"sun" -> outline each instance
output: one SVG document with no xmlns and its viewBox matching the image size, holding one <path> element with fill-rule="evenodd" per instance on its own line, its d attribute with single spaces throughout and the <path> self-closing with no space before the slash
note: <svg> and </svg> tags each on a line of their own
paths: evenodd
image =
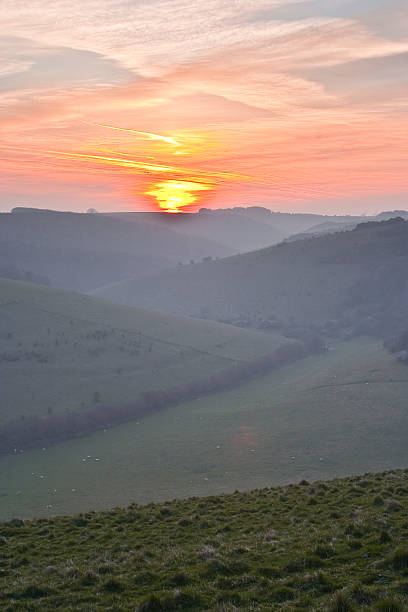
<svg viewBox="0 0 408 612">
<path fill-rule="evenodd" d="M 144 194 L 152 196 L 156 199 L 160 208 L 164 211 L 170 213 L 179 213 L 181 208 L 194 204 L 198 200 L 198 196 L 194 192 L 211 190 L 211 186 L 207 184 L 198 182 L 179 180 L 169 180 L 156 183 Z"/>
</svg>

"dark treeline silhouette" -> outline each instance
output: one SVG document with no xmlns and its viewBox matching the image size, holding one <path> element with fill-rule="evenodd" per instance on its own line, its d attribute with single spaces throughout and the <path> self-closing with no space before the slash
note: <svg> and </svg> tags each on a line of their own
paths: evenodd
<svg viewBox="0 0 408 612">
<path fill-rule="evenodd" d="M 23 419 L 11 421 L 0 430 L 0 452 L 10 452 L 16 449 L 27 448 L 52 443 L 91 432 L 99 428 L 105 427 L 136 418 L 141 418 L 157 411 L 165 409 L 175 404 L 207 394 L 230 388 L 252 377 L 261 375 L 313 353 L 324 351 L 323 345 L 316 343 L 307 343 L 293 342 L 281 346 L 272 353 L 250 362 L 242 362 L 229 369 L 223 370 L 203 379 L 161 390 L 152 390 L 144 392 L 132 402 L 120 405 L 105 405 L 99 403 L 83 412 L 78 411 L 61 414 L 49 414 L 45 418 L 33 415 Z"/>
</svg>

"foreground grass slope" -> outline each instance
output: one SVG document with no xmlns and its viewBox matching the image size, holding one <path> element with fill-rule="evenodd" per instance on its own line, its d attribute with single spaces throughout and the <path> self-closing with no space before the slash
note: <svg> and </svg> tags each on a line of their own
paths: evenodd
<svg viewBox="0 0 408 612">
<path fill-rule="evenodd" d="M 289 342 L 281 337 L 235 329 L 230 326 L 149 312 L 107 303 L 95 298 L 36 285 L 0 279 L 0 381 L 2 392 L 2 401 L 0 409 L 0 425 L 34 416 L 46 419 L 61 414 L 87 411 L 105 406 L 116 406 L 134 401 L 144 392 L 166 389 L 209 379 L 214 375 L 271 353 L 278 347 Z"/>
<path fill-rule="evenodd" d="M 140 420 L 98 431 L 93 434 L 37 449 L 0 456 L 0 518 L 50 516 L 123 506 L 133 501 L 139 503 L 158 502 L 175 497 L 203 496 L 295 482 L 302 479 L 313 480 L 345 476 L 349 474 L 403 467 L 408 463 L 407 445 L 408 427 L 407 399 L 408 369 L 382 348 L 381 343 L 368 337 L 334 345 L 326 354 L 311 356 L 234 388 L 183 403 Z"/>
<path fill-rule="evenodd" d="M 96 294 L 119 302 L 255 327 L 290 328 L 305 326 L 331 331 L 341 330 L 355 333 L 356 327 L 372 331 L 387 329 L 402 319 L 406 322 L 408 246 L 408 222 L 392 220 L 381 223 L 369 223 L 358 226 L 355 230 L 308 240 L 284 243 L 265 249 L 216 261 L 209 261 L 163 272 L 140 281 L 128 280 L 99 290 Z"/>
<path fill-rule="evenodd" d="M 126 509 L 25 522 L 16 519 L 0 525 L 0 605 L 3 612 L 60 610 L 85 612 L 131 610 L 146 612 L 189 610 L 235 612 L 239 610 L 325 610 L 329 612 L 349 612 L 359 610 L 402 612 L 408 608 L 408 530 L 406 512 L 408 500 L 408 469 L 310 484 L 306 482 L 274 489 L 266 488 L 250 492 L 140 506 L 133 503 Z"/>
</svg>

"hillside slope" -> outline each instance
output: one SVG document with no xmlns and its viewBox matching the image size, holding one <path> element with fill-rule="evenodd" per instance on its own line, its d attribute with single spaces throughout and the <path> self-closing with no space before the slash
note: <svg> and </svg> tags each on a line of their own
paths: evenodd
<svg viewBox="0 0 408 612">
<path fill-rule="evenodd" d="M 112 304 L 87 296 L 58 290 L 42 286 L 0 279 L 0 382 L 2 390 L 2 402 L 0 410 L 0 424 L 15 423 L 18 430 L 25 430 L 29 439 L 36 427 L 61 416 L 59 427 L 68 431 L 92 428 L 93 420 L 103 413 L 105 422 L 114 419 L 120 407 L 133 406 L 137 414 L 146 413 L 150 404 L 158 407 L 183 397 L 224 384 L 222 376 L 232 376 L 231 383 L 245 367 L 251 367 L 290 341 L 279 336 L 241 330 L 225 325 L 148 312 Z M 13 440 L 13 433 L 9 431 L 4 440 L 0 434 L 1 447 L 3 451 L 8 439 Z M 30 421 L 33 416 L 40 418 L 42 423 Z M 163 393 L 159 395 L 145 395 L 153 391 Z M 137 409 L 139 399 L 144 404 Z M 75 423 L 81 414 L 81 423 Z"/>
<path fill-rule="evenodd" d="M 405 508 L 408 501 L 408 474 L 407 470 L 359 476 L 325 482 L 307 483 L 243 493 L 141 506 L 132 503 L 127 509 L 26 522 L 16 519 L 0 525 L 1 550 L 0 597 L 2 609 L 6 611 L 80 611 L 133 610 L 137 612 L 165 612 L 173 610 L 194 610 L 202 612 L 296 610 L 351 612 L 355 610 L 404 612 L 408 607 L 408 540 Z"/>
<path fill-rule="evenodd" d="M 213 241 L 179 234 L 170 227 L 160 227 L 141 220 L 134 225 L 99 214 L 64 213 L 60 212 L 21 208 L 9 213 L 0 213 L 0 267 L 11 266 L 47 277 L 54 286 L 82 291 L 87 291 L 112 282 L 127 278 L 141 276 L 194 259 L 200 259 L 206 256 L 225 256 L 235 252 L 231 249 L 217 244 Z"/>
<path fill-rule="evenodd" d="M 362 224 L 352 231 L 312 239 L 280 244 L 273 247 L 221 260 L 186 266 L 174 271 L 166 271 L 140 281 L 128 281 L 100 289 L 98 295 L 124 303 L 256 327 L 281 328 L 301 326 L 324 328 L 327 324 L 331 329 L 350 330 L 358 333 L 376 331 L 406 320 L 408 300 L 408 223 L 397 219 L 384 222 Z"/>
</svg>

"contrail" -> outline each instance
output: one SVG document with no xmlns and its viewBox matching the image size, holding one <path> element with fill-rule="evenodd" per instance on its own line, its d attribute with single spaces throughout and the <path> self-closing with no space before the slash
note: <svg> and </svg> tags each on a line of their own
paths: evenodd
<svg viewBox="0 0 408 612">
<path fill-rule="evenodd" d="M 161 172 L 183 173 L 186 171 L 174 167 L 157 164 L 147 164 L 143 162 L 121 158 L 116 158 L 96 155 L 73 153 L 58 151 L 47 151 L 48 154 L 61 155 L 76 158 L 83 158 L 92 160 L 96 160 L 109 163 L 113 165 L 119 165 L 125 167 L 137 168 L 150 171 Z"/>
<path fill-rule="evenodd" d="M 112 157 L 97 155 L 48 150 L 43 152 L 49 155 L 56 156 L 60 155 L 66 157 L 93 160 L 108 164 L 148 171 L 149 172 L 163 172 L 171 174 L 175 173 L 185 175 L 201 177 L 200 180 L 206 177 L 210 180 L 213 178 L 217 178 L 231 180 L 242 180 L 253 181 L 254 179 L 248 176 L 226 172 L 219 172 L 208 170 L 196 170 L 187 168 L 142 162 L 137 160 L 127 159 L 120 157 Z"/>
<path fill-rule="evenodd" d="M 175 138 L 171 137 L 164 136 L 157 134 L 129 129 L 108 125 L 102 124 L 98 124 L 89 124 L 99 127 L 114 130 L 133 133 L 140 135 L 153 140 L 158 140 L 177 146 L 181 145 Z"/>
</svg>

